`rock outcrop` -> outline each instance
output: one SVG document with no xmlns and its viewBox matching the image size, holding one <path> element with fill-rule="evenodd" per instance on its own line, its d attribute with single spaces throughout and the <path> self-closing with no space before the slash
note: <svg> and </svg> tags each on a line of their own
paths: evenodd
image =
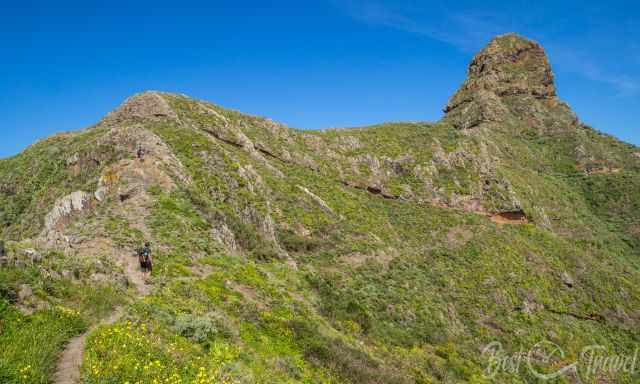
<svg viewBox="0 0 640 384">
<path fill-rule="evenodd" d="M 474 57 L 468 68 L 468 77 L 460 88 L 450 99 L 444 110 L 447 120 L 459 129 L 469 129 L 485 123 L 503 123 L 513 118 L 540 123 L 538 117 L 545 113 L 549 114 L 549 109 L 560 108 L 562 112 L 569 115 L 569 122 L 574 121 L 575 117 L 567 105 L 558 99 L 552 70 L 542 45 L 512 33 L 496 37 Z"/>
<path fill-rule="evenodd" d="M 84 210 L 90 206 L 92 198 L 92 195 L 82 191 L 77 191 L 57 200 L 52 209 L 45 218 L 45 232 L 53 231 L 60 228 L 58 227 L 63 224 L 65 219 L 72 215 L 75 212 L 79 212 Z"/>
<path fill-rule="evenodd" d="M 468 79 L 450 102 L 444 122 L 392 123 L 346 130 L 303 131 L 184 96 L 153 92 L 135 95 L 98 125 L 75 135 L 46 140 L 20 155 L 0 162 L 0 238 L 7 239 L 7 257 L 0 255 L 0 306 L 12 305 L 26 314 L 50 308 L 34 317 L 48 334 L 60 330 L 48 348 L 67 342 L 55 374 L 40 381 L 69 382 L 85 373 L 89 382 L 134 380 L 138 359 L 128 359 L 118 368 L 112 362 L 120 356 L 137 353 L 141 364 L 176 353 L 175 340 L 196 342 L 180 359 L 189 368 L 211 358 L 210 344 L 225 357 L 225 364 L 203 364 L 210 381 L 286 382 L 321 381 L 403 384 L 444 380 L 472 381 L 486 368 L 480 359 L 467 359 L 460 366 L 458 356 L 476 356 L 486 340 L 520 346 L 541 335 L 561 346 L 569 342 L 574 351 L 592 344 L 596 334 L 603 345 L 621 345 L 618 354 L 631 355 L 640 324 L 640 276 L 634 263 L 640 251 L 640 150 L 573 122 L 570 110 L 557 97 L 550 66 L 540 45 L 512 34 L 496 38 L 471 62 Z M 86 357 L 82 358 L 83 342 L 90 331 L 68 342 L 80 318 L 89 321 L 120 303 L 126 317 L 112 328 L 102 327 L 88 340 Z M 16 357 L 0 357 L 0 366 L 22 368 L 39 346 L 24 338 L 7 338 Z M 149 276 L 139 271 L 138 249 L 149 240 L 157 268 Z M 149 323 L 154 331 L 131 334 L 144 344 L 119 343 L 111 336 L 132 326 L 143 329 Z M 186 381 L 193 379 L 193 369 L 181 370 L 170 365 L 155 371 L 165 378 Z M 25 317 L 10 315 L 7 329 L 21 329 Z M 517 372 L 500 372 L 500 382 L 522 381 Z M 633 381 L 633 377 L 601 377 L 606 382 Z M 258 343 L 243 341 L 247 329 Z M 41 363 L 53 368 L 54 353 Z M 30 373 L 53 371 L 34 366 Z M 551 372 L 554 361 L 539 366 Z M 81 371 L 81 363 L 97 369 Z M 290 350 L 299 355 L 292 363 Z"/>
<path fill-rule="evenodd" d="M 133 126 L 117 127 L 111 128 L 108 133 L 99 140 L 99 145 L 115 148 L 119 151 L 130 154 L 135 154 L 138 148 L 143 148 L 146 154 L 144 162 L 137 162 L 140 167 L 148 168 L 163 173 L 162 180 L 154 180 L 164 187 L 168 187 L 173 183 L 170 179 L 169 176 L 188 184 L 191 182 L 185 171 L 182 163 L 176 157 L 166 143 L 154 133 L 138 124 L 131 125 Z"/>
<path fill-rule="evenodd" d="M 153 91 L 142 92 L 129 98 L 119 107 L 107 115 L 102 122 L 108 124 L 120 124 L 124 122 L 134 122 L 139 121 L 143 122 L 163 118 L 177 118 L 176 114 L 165 99 L 159 92 Z"/>
</svg>

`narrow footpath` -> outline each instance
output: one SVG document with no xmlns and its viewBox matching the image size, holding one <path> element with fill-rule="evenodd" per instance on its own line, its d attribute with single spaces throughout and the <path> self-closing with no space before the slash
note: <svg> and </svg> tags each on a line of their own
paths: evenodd
<svg viewBox="0 0 640 384">
<path fill-rule="evenodd" d="M 58 363 L 53 379 L 53 384 L 77 384 L 81 383 L 81 374 L 80 370 L 83 360 L 87 337 L 99 326 L 110 325 L 116 322 L 120 319 L 124 312 L 123 307 L 117 307 L 111 315 L 92 327 L 83 334 L 70 340 L 62 354 Z M 138 296 L 141 297 L 148 295 L 150 291 L 150 286 L 146 284 L 142 275 L 138 268 L 138 259 L 130 256 L 123 255 L 120 260 L 126 275 L 130 282 L 135 286 Z"/>
</svg>

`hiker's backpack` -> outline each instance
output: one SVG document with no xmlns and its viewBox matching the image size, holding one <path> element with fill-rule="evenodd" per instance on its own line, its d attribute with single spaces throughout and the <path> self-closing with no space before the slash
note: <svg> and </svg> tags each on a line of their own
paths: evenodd
<svg viewBox="0 0 640 384">
<path fill-rule="evenodd" d="M 150 250 L 148 247 L 144 247 L 141 251 L 141 257 L 144 262 L 148 263 L 150 260 Z"/>
<path fill-rule="evenodd" d="M 143 263 L 148 259 L 148 250 L 147 250 L 143 247 L 144 248 L 139 248 L 137 251 L 137 255 L 140 262 Z"/>
</svg>

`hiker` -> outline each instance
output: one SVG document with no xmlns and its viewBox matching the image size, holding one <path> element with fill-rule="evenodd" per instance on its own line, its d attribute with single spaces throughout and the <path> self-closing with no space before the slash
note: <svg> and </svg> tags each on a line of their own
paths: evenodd
<svg viewBox="0 0 640 384">
<path fill-rule="evenodd" d="M 3 240 L 0 240 L 0 267 L 3 267 L 8 265 L 8 260 L 5 249 L 5 245 Z"/>
<path fill-rule="evenodd" d="M 152 264 L 152 258 L 150 246 L 151 246 L 150 242 L 145 242 L 145 246 L 141 249 L 138 254 L 141 268 L 143 275 L 150 276 L 153 267 Z"/>
<path fill-rule="evenodd" d="M 140 159 L 141 162 L 144 161 L 144 157 L 146 153 L 145 149 L 140 145 L 139 146 L 137 151 L 137 155 L 138 159 Z"/>
</svg>

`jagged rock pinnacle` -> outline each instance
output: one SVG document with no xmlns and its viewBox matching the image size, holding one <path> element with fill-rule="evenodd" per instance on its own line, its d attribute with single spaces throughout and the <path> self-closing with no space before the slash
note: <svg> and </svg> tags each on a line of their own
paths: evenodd
<svg viewBox="0 0 640 384">
<path fill-rule="evenodd" d="M 482 50 L 475 56 L 468 69 L 468 77 L 477 81 L 484 81 L 498 96 L 524 94 L 530 94 L 536 97 L 543 98 L 555 97 L 556 93 L 554 83 L 553 74 L 544 49 L 537 43 L 515 34 L 507 34 L 496 37 Z"/>
<path fill-rule="evenodd" d="M 471 128 L 484 122 L 491 122 L 502 121 L 507 114 L 514 112 L 510 106 L 504 103 L 505 98 L 518 97 L 522 99 L 532 99 L 558 103 L 553 74 L 545 52 L 540 44 L 510 32 L 496 37 L 472 59 L 468 69 L 468 77 L 460 88 L 450 99 L 444 111 L 456 127 L 462 129 Z M 520 108 L 516 114 L 527 113 Z"/>
</svg>

